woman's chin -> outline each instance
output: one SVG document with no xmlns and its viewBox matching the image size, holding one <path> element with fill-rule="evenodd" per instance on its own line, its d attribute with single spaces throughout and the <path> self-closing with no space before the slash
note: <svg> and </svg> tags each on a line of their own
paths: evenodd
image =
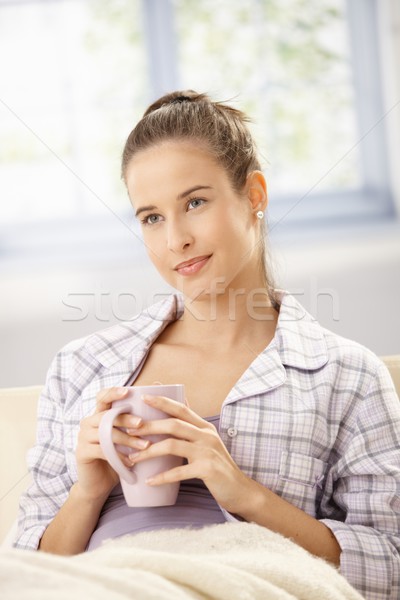
<svg viewBox="0 0 400 600">
<path fill-rule="evenodd" d="M 226 293 L 227 283 L 226 277 L 222 276 L 218 276 L 202 275 L 199 274 L 191 277 L 177 277 L 172 281 L 166 281 L 186 298 L 191 301 L 207 301 L 209 302 Z"/>
<path fill-rule="evenodd" d="M 184 297 L 192 302 L 200 300 L 210 299 L 210 295 L 209 290 L 203 287 L 198 286 L 194 286 L 182 285 L 180 290 Z"/>
</svg>

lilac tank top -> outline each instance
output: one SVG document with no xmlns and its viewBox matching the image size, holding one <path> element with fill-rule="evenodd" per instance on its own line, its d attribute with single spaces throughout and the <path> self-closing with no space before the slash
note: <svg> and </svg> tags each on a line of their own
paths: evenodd
<svg viewBox="0 0 400 600">
<path fill-rule="evenodd" d="M 127 506 L 122 491 L 120 484 L 115 487 L 103 507 L 97 526 L 90 539 L 86 550 L 92 550 L 99 546 L 104 540 L 138 532 L 161 529 L 169 529 L 186 527 L 199 528 L 211 524 L 222 523 L 226 520 L 217 503 L 201 479 L 191 479 L 181 482 L 177 501 L 174 506 L 136 508 Z M 204 419 L 214 424 L 217 429 L 219 425 L 219 415 Z"/>
</svg>

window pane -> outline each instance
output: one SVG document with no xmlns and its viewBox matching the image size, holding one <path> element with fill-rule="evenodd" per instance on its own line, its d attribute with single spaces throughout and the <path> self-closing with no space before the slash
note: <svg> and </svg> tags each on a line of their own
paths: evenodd
<svg viewBox="0 0 400 600">
<path fill-rule="evenodd" d="M 208 92 L 220 99 L 233 100 L 234 105 L 247 111 L 254 121 L 253 130 L 266 164 L 269 181 L 275 194 L 301 193 L 309 190 L 328 170 L 333 169 L 318 185 L 318 191 L 359 187 L 361 181 L 358 148 L 340 160 L 357 142 L 357 126 L 354 100 L 349 43 L 344 0 L 249 0 L 245 2 L 238 0 L 174 0 L 180 71 L 182 86 Z"/>
<path fill-rule="evenodd" d="M 147 64 L 143 37 L 140 0 L 121 2 L 78 0 L 56 0 L 44 2 L 33 1 L 20 4 L 0 5 L 0 53 L 3 58 L 0 73 L 1 88 L 0 119 L 1 140 L 0 151 L 0 184 L 2 192 L 1 222 L 30 221 L 108 212 L 102 201 L 116 211 L 127 207 L 126 193 L 120 179 L 120 153 L 131 123 L 138 119 L 150 95 L 147 74 Z"/>
</svg>

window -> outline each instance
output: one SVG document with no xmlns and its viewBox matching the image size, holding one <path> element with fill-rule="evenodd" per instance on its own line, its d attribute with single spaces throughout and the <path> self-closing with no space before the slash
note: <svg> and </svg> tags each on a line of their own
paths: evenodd
<svg viewBox="0 0 400 600">
<path fill-rule="evenodd" d="M 269 210 L 273 226 L 282 220 L 287 225 L 318 221 L 360 219 L 388 215 L 391 211 L 383 122 L 379 122 L 383 115 L 379 67 L 379 52 L 376 25 L 376 3 L 372 1 L 344 0 L 284 0 L 215 1 L 211 0 L 173 0 L 176 27 L 178 62 L 183 86 L 209 90 L 219 98 L 233 99 L 254 118 L 253 130 L 265 162 L 271 200 Z"/>
<path fill-rule="evenodd" d="M 102 227 L 113 238 L 120 230 L 119 219 L 127 223 L 126 234 L 133 227 L 130 208 L 120 176 L 120 155 L 125 138 L 147 104 L 161 93 L 180 87 L 209 91 L 216 98 L 229 100 L 253 116 L 253 130 L 265 163 L 270 192 L 270 225 L 297 226 L 311 221 L 375 218 L 391 214 L 391 201 L 387 183 L 382 102 L 380 94 L 375 0 L 284 0 L 116 0 L 0 0 L 0 50 L 2 57 L 0 104 L 0 184 L 2 192 L 0 235 L 0 257 L 34 248 L 47 255 L 64 239 L 69 246 L 72 232 L 78 245 L 97 238 Z"/>
<path fill-rule="evenodd" d="M 30 222 L 77 217 L 105 211 L 100 198 L 115 210 L 123 210 L 126 204 L 119 187 L 119 158 L 123 141 L 130 124 L 139 118 L 141 109 L 149 97 L 146 54 L 143 38 L 139 0 L 122 3 L 73 0 L 33 1 L 27 2 L 4 2 L 0 4 L 0 53 L 9 60 L 2 60 L 0 126 L 2 133 L 0 172 L 2 189 L 7 191 L 7 202 L 2 203 L 2 219 L 9 223 Z"/>
</svg>

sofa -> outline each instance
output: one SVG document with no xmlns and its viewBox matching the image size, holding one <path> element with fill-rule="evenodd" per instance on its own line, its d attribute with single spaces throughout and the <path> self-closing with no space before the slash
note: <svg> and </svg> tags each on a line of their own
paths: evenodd
<svg viewBox="0 0 400 600">
<path fill-rule="evenodd" d="M 27 450 L 34 444 L 37 403 L 42 388 L 41 384 L 27 387 L 4 388 L 0 390 L 0 403 L 1 409 L 0 434 L 0 541 L 8 545 L 11 539 L 18 509 L 18 501 L 21 494 L 28 484 L 30 476 L 27 470 L 26 461 Z M 400 397 L 400 354 L 382 357 L 392 376 L 398 394 Z"/>
</svg>

